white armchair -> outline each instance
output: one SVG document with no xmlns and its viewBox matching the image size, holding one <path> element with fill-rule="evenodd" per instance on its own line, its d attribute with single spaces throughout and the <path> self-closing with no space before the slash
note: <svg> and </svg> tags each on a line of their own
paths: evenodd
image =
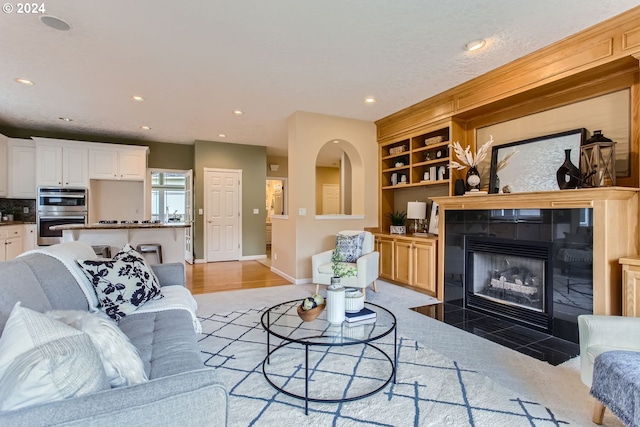
<svg viewBox="0 0 640 427">
<path fill-rule="evenodd" d="M 578 320 L 580 349 L 581 379 L 584 384 L 591 387 L 592 383 L 594 360 L 598 355 L 607 351 L 618 350 L 640 351 L 640 318 L 620 316 L 590 315 L 579 315 Z"/>
<path fill-rule="evenodd" d="M 376 281 L 378 277 L 379 253 L 374 250 L 374 238 L 371 232 L 359 230 L 345 230 L 338 233 L 343 235 L 352 236 L 361 233 L 365 234 L 362 246 L 362 255 L 356 261 L 356 263 L 345 263 L 349 267 L 357 268 L 357 275 L 341 279 L 343 286 L 361 288 L 366 298 L 366 288 L 372 284 L 375 292 L 377 292 L 377 285 Z M 332 267 L 332 258 L 333 250 L 329 250 L 312 256 L 312 273 L 313 283 L 325 285 L 329 285 L 333 274 Z M 316 286 L 316 294 L 318 291 L 318 286 Z"/>
<path fill-rule="evenodd" d="M 578 320 L 580 348 L 581 379 L 584 384 L 591 387 L 592 385 L 595 357 L 605 352 L 617 350 L 636 351 L 640 352 L 640 318 L 634 317 L 598 315 L 579 315 Z M 592 420 L 596 424 L 602 424 L 605 408 L 604 404 L 595 398 Z M 621 384 L 620 387 L 624 387 L 629 384 Z"/>
</svg>

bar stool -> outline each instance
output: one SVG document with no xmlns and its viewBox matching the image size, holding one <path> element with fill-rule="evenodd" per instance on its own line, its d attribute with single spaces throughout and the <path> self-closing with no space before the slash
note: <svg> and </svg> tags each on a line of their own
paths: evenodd
<svg viewBox="0 0 640 427">
<path fill-rule="evenodd" d="M 141 255 L 148 254 L 155 254 L 157 258 L 159 264 L 162 264 L 163 260 L 162 259 L 162 249 L 160 244 L 154 243 L 146 243 L 137 245 L 136 249 Z"/>
</svg>

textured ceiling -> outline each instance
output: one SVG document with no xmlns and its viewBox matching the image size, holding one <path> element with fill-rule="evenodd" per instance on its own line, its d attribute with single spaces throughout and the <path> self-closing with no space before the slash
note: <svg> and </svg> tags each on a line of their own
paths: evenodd
<svg viewBox="0 0 640 427">
<path fill-rule="evenodd" d="M 287 139 L 286 118 L 297 110 L 374 121 L 639 5 L 640 1 L 624 0 L 322 0 L 199 0 L 170 2 L 158 0 L 58 0 L 45 2 L 46 14 L 64 18 L 72 27 L 66 33 L 43 25 L 38 15 L 3 13 L 0 17 L 0 125 L 37 130 L 55 130 L 89 136 L 112 136 L 133 139 L 189 144 L 198 139 L 267 146 L 269 154 L 286 155 Z M 468 40 L 488 38 L 488 47 L 472 54 L 461 49 Z M 14 83 L 18 77 L 34 80 L 34 87 Z M 364 105 L 363 98 L 373 94 L 379 101 L 373 105 Z M 144 96 L 144 103 L 130 100 L 133 94 Z M 234 108 L 244 110 L 243 116 L 233 116 Z M 70 117 L 73 121 L 64 123 L 58 117 Z M 141 125 L 151 126 L 151 131 L 140 130 Z"/>
</svg>

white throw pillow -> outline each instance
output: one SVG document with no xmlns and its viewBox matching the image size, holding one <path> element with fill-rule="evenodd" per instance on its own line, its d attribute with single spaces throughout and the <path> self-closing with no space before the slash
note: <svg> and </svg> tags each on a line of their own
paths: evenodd
<svg viewBox="0 0 640 427">
<path fill-rule="evenodd" d="M 0 338 L 0 410 L 5 411 L 16 409 L 34 404 L 48 402 L 88 394 L 109 388 L 109 383 L 107 379 L 98 353 L 88 336 L 82 332 L 47 317 L 42 314 L 21 306 L 19 301 L 13 309 Z"/>
<path fill-rule="evenodd" d="M 69 310 L 57 310 L 44 313 L 49 317 L 64 323 L 87 334 L 99 352 L 107 377 L 112 387 L 117 387 L 138 384 L 148 381 L 142 361 L 136 348 L 113 320 L 100 313 L 91 313 L 83 311 Z"/>
<path fill-rule="evenodd" d="M 162 298 L 159 282 L 151 268 L 140 254 L 134 250 L 127 244 L 124 249 L 115 255 L 113 259 L 77 260 L 84 273 L 96 290 L 101 310 L 117 321 L 134 311 L 149 300 Z"/>
</svg>

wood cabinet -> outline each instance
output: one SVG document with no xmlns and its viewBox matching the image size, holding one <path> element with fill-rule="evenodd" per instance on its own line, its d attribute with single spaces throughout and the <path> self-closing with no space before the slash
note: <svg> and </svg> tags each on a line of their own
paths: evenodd
<svg viewBox="0 0 640 427">
<path fill-rule="evenodd" d="M 639 256 L 621 258 L 619 261 L 622 266 L 622 315 L 632 317 L 640 317 L 640 256 Z"/>
<path fill-rule="evenodd" d="M 91 148 L 89 151 L 89 177 L 92 179 L 117 180 L 144 181 L 146 177 L 146 159 L 147 147 L 135 147 L 127 146 L 103 147 L 97 148 Z"/>
<path fill-rule="evenodd" d="M 449 169 L 452 151 L 449 145 L 454 141 L 464 141 L 464 134 L 462 126 L 456 120 L 446 120 L 428 126 L 424 126 L 402 134 L 392 139 L 379 140 L 380 179 L 380 222 L 382 230 L 388 230 L 391 224 L 388 215 L 396 211 L 406 211 L 406 193 L 411 190 L 415 196 L 414 200 L 425 201 L 430 197 L 453 194 L 453 183 L 455 179 L 460 177 L 458 171 L 454 169 Z"/>
<path fill-rule="evenodd" d="M 14 225 L 12 226 L 0 226 L 0 261 L 5 261 L 14 259 L 23 252 L 23 225 Z"/>
<path fill-rule="evenodd" d="M 81 143 L 33 138 L 36 142 L 36 182 L 38 186 L 89 187 L 88 168 L 88 149 Z"/>
<path fill-rule="evenodd" d="M 424 290 L 436 297 L 436 256 L 437 236 L 431 237 L 395 235 L 380 233 L 375 233 L 376 250 L 380 253 L 379 277 L 398 283 L 413 286 Z"/>
<path fill-rule="evenodd" d="M 36 158 L 35 146 L 31 140 L 23 140 L 10 138 L 8 142 L 8 197 L 13 198 L 36 199 Z"/>
</svg>

